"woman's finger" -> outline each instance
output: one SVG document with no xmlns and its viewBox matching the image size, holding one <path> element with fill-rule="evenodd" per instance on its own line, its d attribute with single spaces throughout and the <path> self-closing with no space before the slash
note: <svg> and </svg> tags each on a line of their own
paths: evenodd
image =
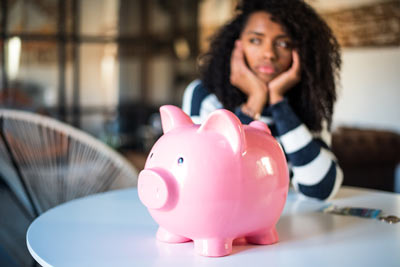
<svg viewBox="0 0 400 267">
<path fill-rule="evenodd" d="M 240 41 L 238 39 L 235 43 L 235 45 L 232 55 L 233 59 L 238 61 L 242 61 L 243 59 L 243 53 Z"/>
<path fill-rule="evenodd" d="M 300 74 L 300 57 L 297 50 L 292 50 L 292 69 L 294 69 L 296 73 Z"/>
</svg>

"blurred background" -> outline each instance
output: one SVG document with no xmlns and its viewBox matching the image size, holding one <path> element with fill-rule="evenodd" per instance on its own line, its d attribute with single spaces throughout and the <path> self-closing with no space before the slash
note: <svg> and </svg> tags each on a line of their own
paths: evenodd
<svg viewBox="0 0 400 267">
<path fill-rule="evenodd" d="M 27 110 L 53 117 L 86 131 L 124 154 L 139 170 L 143 168 L 147 153 L 161 133 L 158 109 L 163 104 L 181 105 L 183 91 L 190 82 L 198 77 L 196 62 L 200 53 L 206 51 L 210 36 L 233 15 L 236 0 L 5 0 L 0 1 L 0 107 Z M 343 66 L 333 125 L 333 149 L 345 173 L 345 184 L 361 186 L 399 192 L 400 183 L 396 184 L 399 175 L 400 89 L 400 0 L 308 0 L 333 29 L 342 47 Z"/>
</svg>

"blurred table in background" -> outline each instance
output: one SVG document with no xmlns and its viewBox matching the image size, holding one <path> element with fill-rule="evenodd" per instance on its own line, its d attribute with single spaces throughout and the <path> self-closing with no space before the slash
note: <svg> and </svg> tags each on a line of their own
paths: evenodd
<svg viewBox="0 0 400 267">
<path fill-rule="evenodd" d="M 129 150 L 121 151 L 121 153 L 126 157 L 129 162 L 131 162 L 138 171 L 139 173 L 144 168 L 148 153 L 137 151 Z"/>
<path fill-rule="evenodd" d="M 346 127 L 339 127 L 332 133 L 332 150 L 336 156 L 343 170 L 344 176 L 343 184 L 346 185 L 382 190 L 393 192 L 395 189 L 395 176 L 396 168 L 400 163 L 400 135 L 391 131 L 375 129 L 366 129 Z"/>
</svg>

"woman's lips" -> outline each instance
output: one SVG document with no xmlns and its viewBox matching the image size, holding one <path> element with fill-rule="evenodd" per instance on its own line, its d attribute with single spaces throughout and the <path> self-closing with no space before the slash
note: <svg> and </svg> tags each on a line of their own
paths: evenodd
<svg viewBox="0 0 400 267">
<path fill-rule="evenodd" d="M 261 73 L 266 74 L 273 74 L 277 71 L 276 70 L 273 66 L 260 66 L 258 68 L 257 66 L 257 70 Z"/>
</svg>

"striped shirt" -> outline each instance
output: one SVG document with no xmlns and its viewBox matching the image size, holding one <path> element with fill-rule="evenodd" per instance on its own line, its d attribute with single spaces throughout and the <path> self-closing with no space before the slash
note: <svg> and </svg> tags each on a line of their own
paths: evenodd
<svg viewBox="0 0 400 267">
<path fill-rule="evenodd" d="M 288 162 L 292 184 L 297 191 L 308 197 L 317 198 L 323 200 L 331 199 L 338 191 L 343 180 L 343 173 L 334 155 L 330 149 L 331 133 L 327 130 L 326 123 L 323 130 L 318 133 L 312 133 L 299 119 L 290 106 L 287 100 L 284 100 L 271 106 L 264 108 L 260 120 L 266 123 L 269 127 L 273 135 L 279 142 L 283 148 Z M 188 114 L 196 124 L 200 124 L 205 121 L 209 114 L 217 109 L 223 108 L 223 106 L 216 96 L 208 91 L 202 84 L 200 80 L 194 80 L 185 90 L 182 108 L 184 112 Z M 243 113 L 239 107 L 236 107 L 235 113 L 244 125 L 249 123 L 253 120 Z"/>
</svg>

